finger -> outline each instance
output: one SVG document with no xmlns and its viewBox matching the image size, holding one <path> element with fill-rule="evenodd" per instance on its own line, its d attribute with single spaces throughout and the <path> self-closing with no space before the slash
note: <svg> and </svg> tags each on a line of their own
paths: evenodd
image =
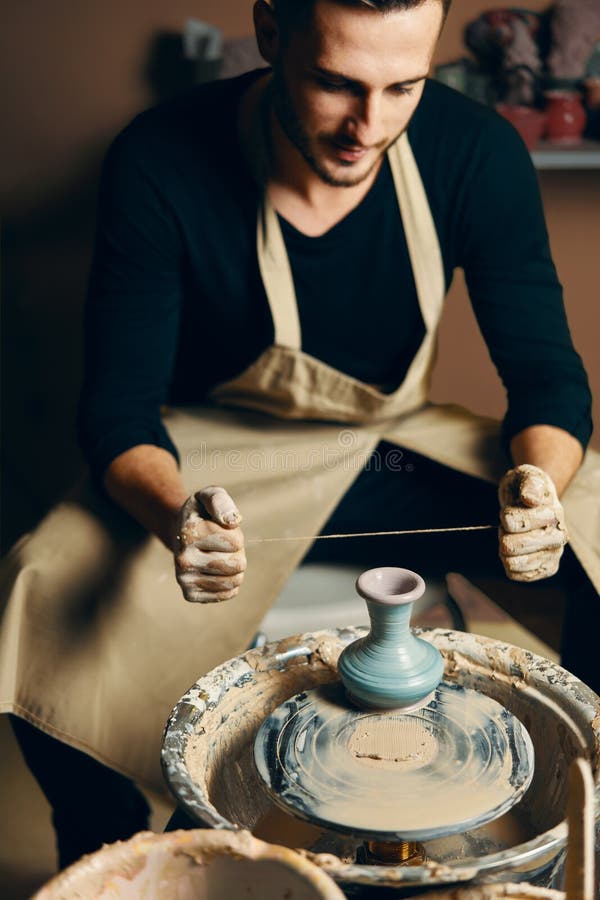
<svg viewBox="0 0 600 900">
<path fill-rule="evenodd" d="M 225 527 L 235 527 L 242 521 L 242 517 L 233 500 L 224 488 L 217 486 L 209 486 L 197 492 L 195 495 L 196 500 L 206 511 L 210 518 L 219 524 Z"/>
<path fill-rule="evenodd" d="M 564 546 L 567 541 L 566 532 L 557 526 L 531 530 L 520 534 L 508 534 L 501 529 L 500 540 L 500 552 L 502 556 L 518 556 Z"/>
<path fill-rule="evenodd" d="M 522 506 L 508 506 L 500 511 L 500 517 L 503 528 L 510 533 L 514 533 L 527 532 L 535 529 L 558 524 L 558 518 L 555 506 L 542 506 L 530 508 Z"/>
<path fill-rule="evenodd" d="M 211 530 L 208 526 L 212 525 L 215 530 L 221 527 L 202 518 L 198 511 L 196 501 L 193 497 L 188 499 L 182 508 L 179 515 L 178 540 L 180 546 L 185 546 L 203 539 Z"/>
<path fill-rule="evenodd" d="M 512 562 L 519 557 L 513 557 L 503 560 L 505 571 L 509 579 L 518 582 L 532 582 L 553 576 L 558 571 L 560 559 L 562 555 L 562 549 L 546 555 L 539 559 L 539 564 L 532 569 L 528 570 L 513 569 Z"/>
<path fill-rule="evenodd" d="M 244 573 L 240 573 L 232 576 L 208 576 L 193 570 L 188 572 L 181 570 L 177 575 L 177 580 L 182 587 L 204 591 L 218 593 L 224 591 L 230 591 L 240 586 L 243 581 Z"/>
<path fill-rule="evenodd" d="M 183 589 L 184 597 L 188 602 L 197 603 L 217 603 L 229 600 L 236 596 L 239 589 L 236 588 L 235 590 L 216 593 L 208 592 L 192 589 Z"/>
<path fill-rule="evenodd" d="M 549 571 L 554 567 L 558 568 L 558 563 L 562 555 L 564 548 L 561 547 L 548 551 L 547 550 L 521 556 L 516 556 L 506 557 L 504 561 L 511 573 L 525 573 L 539 571 Z"/>
<path fill-rule="evenodd" d="M 192 544 L 176 556 L 176 565 L 181 571 L 191 570 L 210 575 L 233 575 L 244 572 L 247 566 L 246 556 L 243 550 L 225 554 L 204 551 Z"/>
<path fill-rule="evenodd" d="M 244 549 L 244 534 L 240 528 L 225 529 L 216 523 L 204 520 L 204 523 L 207 527 L 207 533 L 202 535 L 198 534 L 191 543 L 201 550 L 212 552 L 231 553 Z"/>
<path fill-rule="evenodd" d="M 209 520 L 203 519 L 196 513 L 192 513 L 179 529 L 179 543 L 182 548 L 193 544 L 204 550 L 228 553 L 240 550 L 244 547 L 244 535 L 241 529 L 237 528 L 224 529 L 223 526 Z"/>
</svg>

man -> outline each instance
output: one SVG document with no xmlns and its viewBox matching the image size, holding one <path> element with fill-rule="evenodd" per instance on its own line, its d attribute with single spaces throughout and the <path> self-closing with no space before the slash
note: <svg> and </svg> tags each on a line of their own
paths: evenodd
<svg viewBox="0 0 600 900">
<path fill-rule="evenodd" d="M 134 786 L 95 759 L 146 782 L 153 779 L 165 713 L 198 675 L 244 648 L 282 584 L 308 550 L 306 542 L 254 545 L 247 570 L 239 504 L 253 538 L 302 534 L 491 524 L 497 517 L 496 484 L 501 477 L 500 556 L 510 579 L 532 581 L 556 575 L 567 536 L 559 496 L 577 472 L 591 431 L 587 380 L 569 335 L 530 159 L 513 129 L 491 112 L 426 79 L 450 0 L 277 0 L 274 10 L 260 0 L 254 7 L 259 49 L 271 69 L 203 88 L 141 116 L 118 138 L 107 157 L 100 200 L 98 237 L 89 298 L 87 374 L 81 409 L 81 437 L 96 481 L 114 502 L 97 495 L 70 502 L 40 528 L 18 561 L 22 573 L 40 558 L 66 557 L 58 568 L 36 569 L 46 604 L 27 589 L 12 603 L 46 620 L 36 634 L 23 692 L 12 708 L 71 747 L 52 742 L 23 722 L 15 723 L 25 754 L 53 804 L 62 865 L 88 849 L 145 827 L 146 809 Z M 509 394 L 502 446 L 495 426 L 455 407 L 435 408 L 426 399 L 443 299 L 455 266 L 464 266 L 477 319 Z M 497 536 L 483 531 L 476 536 L 338 545 L 365 564 L 385 559 L 440 577 L 450 568 L 472 575 L 497 565 Z M 594 602 L 595 589 L 569 549 L 565 562 L 582 602 Z M 199 608 L 170 601 L 169 553 L 185 598 L 208 605 Z M 599 581 L 597 562 L 577 528 L 574 539 Z M 590 495 L 584 484 L 572 512 L 586 516 Z M 146 540 L 119 508 L 163 542 Z M 84 821 L 90 798 L 83 786 L 94 788 L 93 822 Z M 311 555 L 322 558 L 324 541 Z"/>
</svg>

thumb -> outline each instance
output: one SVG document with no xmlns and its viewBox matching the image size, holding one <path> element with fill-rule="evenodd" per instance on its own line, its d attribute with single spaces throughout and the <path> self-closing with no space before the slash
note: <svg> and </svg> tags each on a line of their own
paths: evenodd
<svg viewBox="0 0 600 900">
<path fill-rule="evenodd" d="M 515 505 L 522 505 L 528 507 L 536 507 L 553 503 L 557 497 L 551 478 L 541 469 L 533 465 L 523 464 L 512 471 L 512 489 Z"/>
<path fill-rule="evenodd" d="M 206 512 L 207 516 L 218 524 L 226 527 L 233 528 L 238 526 L 243 519 L 233 500 L 224 488 L 217 486 L 209 486 L 195 493 L 195 498 L 198 503 Z"/>
</svg>

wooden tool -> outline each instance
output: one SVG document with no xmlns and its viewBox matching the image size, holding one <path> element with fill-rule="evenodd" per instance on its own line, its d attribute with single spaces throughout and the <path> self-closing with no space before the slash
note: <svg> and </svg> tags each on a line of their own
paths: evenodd
<svg viewBox="0 0 600 900">
<path fill-rule="evenodd" d="M 572 762 L 569 772 L 569 788 L 567 810 L 568 830 L 569 828 L 565 884 L 567 900 L 594 900 L 594 847 L 595 843 L 594 826 L 594 783 L 590 764 L 586 759 L 578 758 Z"/>
</svg>

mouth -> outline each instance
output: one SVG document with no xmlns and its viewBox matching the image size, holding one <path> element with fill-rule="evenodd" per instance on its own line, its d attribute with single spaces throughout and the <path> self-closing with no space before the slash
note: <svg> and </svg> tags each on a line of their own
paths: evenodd
<svg viewBox="0 0 600 900">
<path fill-rule="evenodd" d="M 334 140 L 331 140 L 331 146 L 336 157 L 342 161 L 347 162 L 356 162 L 360 160 L 369 152 L 369 148 L 351 145 Z"/>
</svg>

